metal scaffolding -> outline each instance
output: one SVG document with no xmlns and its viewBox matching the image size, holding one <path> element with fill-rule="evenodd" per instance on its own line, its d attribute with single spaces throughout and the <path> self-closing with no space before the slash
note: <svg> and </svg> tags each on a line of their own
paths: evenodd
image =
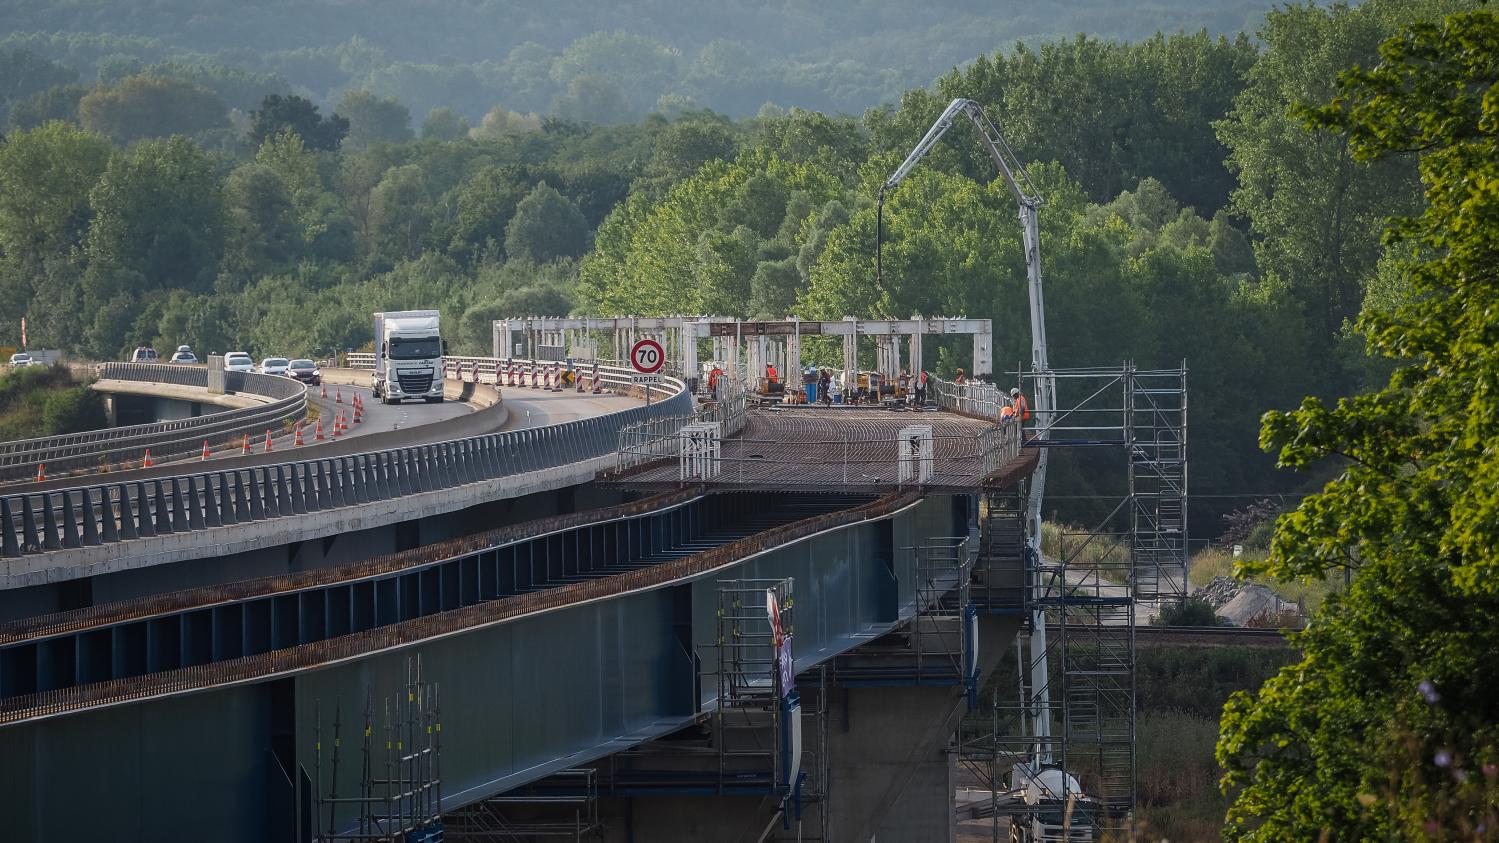
<svg viewBox="0 0 1499 843">
<path fill-rule="evenodd" d="M 320 705 L 315 725 L 314 840 L 320 843 L 343 843 L 350 841 L 389 841 L 393 843 L 438 843 L 443 837 L 440 770 L 441 726 L 437 685 L 424 680 L 420 655 L 407 659 L 407 680 L 402 697 L 383 700 L 383 717 L 377 718 L 373 694 L 367 694 L 364 708 L 358 793 L 350 796 L 339 796 L 339 776 L 342 759 L 342 706 L 335 707 L 330 779 L 325 784 L 322 773 L 322 730 Z M 383 753 L 377 744 L 383 734 Z"/>
<path fill-rule="evenodd" d="M 1091 529 L 1059 532 L 1038 557 L 1025 550 L 1022 495 L 1012 491 L 986 491 L 976 602 L 991 612 L 1021 611 L 1027 619 L 1017 645 L 1014 683 L 993 682 L 985 704 L 971 714 L 960 733 L 960 758 L 992 791 L 993 839 L 999 840 L 1000 815 L 1022 824 L 1065 803 L 1069 832 L 1128 831 L 1135 804 L 1135 630 L 1137 602 L 1181 600 L 1186 596 L 1187 542 L 1186 369 L 1140 370 L 1129 364 L 1115 369 L 1053 370 L 1060 403 L 1045 436 L 1028 444 L 1048 448 L 1118 448 L 1126 459 L 1121 495 Z M 1051 805 L 1028 803 L 1020 793 L 1034 771 L 1051 766 L 1076 776 L 1081 793 L 1070 793 L 1067 777 Z M 1020 589 L 1004 576 L 1023 558 L 1025 583 Z M 1028 648 L 1025 638 L 1046 645 Z"/>
</svg>

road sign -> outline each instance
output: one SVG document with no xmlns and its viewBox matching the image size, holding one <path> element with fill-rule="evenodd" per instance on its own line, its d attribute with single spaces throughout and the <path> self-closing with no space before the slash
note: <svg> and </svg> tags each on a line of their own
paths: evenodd
<svg viewBox="0 0 1499 843">
<path fill-rule="evenodd" d="M 635 374 L 631 376 L 631 384 L 640 385 L 662 384 L 662 375 L 658 374 Z"/>
<path fill-rule="evenodd" d="M 633 367 L 639 372 L 647 374 L 658 372 L 663 366 L 665 359 L 663 347 L 657 341 L 648 338 L 637 341 L 630 350 L 630 361 Z"/>
</svg>

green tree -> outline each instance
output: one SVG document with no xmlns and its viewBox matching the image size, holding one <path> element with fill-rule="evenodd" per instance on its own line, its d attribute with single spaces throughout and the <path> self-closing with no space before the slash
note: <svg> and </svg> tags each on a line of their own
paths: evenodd
<svg viewBox="0 0 1499 843">
<path fill-rule="evenodd" d="M 605 112 L 605 102 L 593 98 L 592 93 L 600 84 L 615 88 L 605 80 L 627 81 L 625 87 L 616 90 L 614 107 L 622 119 L 643 113 L 650 108 L 675 75 L 675 55 L 667 45 L 652 38 L 622 31 L 592 33 L 576 40 L 557 57 L 550 70 L 552 80 L 567 90 L 563 105 L 556 112 L 568 118 L 593 123 L 619 122 Z M 586 94 L 574 84 L 585 79 L 596 80 Z"/>
<path fill-rule="evenodd" d="M 299 227 L 291 195 L 278 173 L 266 165 L 251 162 L 238 168 L 226 179 L 224 191 L 227 220 L 227 233 L 223 265 L 223 270 L 243 278 L 286 271 L 301 253 L 303 228 Z"/>
<path fill-rule="evenodd" d="M 112 154 L 108 140 L 57 121 L 32 130 L 13 133 L 0 142 L 0 252 L 8 259 L 36 267 L 44 257 L 64 252 L 80 243 L 88 227 L 90 213 L 89 194 L 103 174 Z"/>
<path fill-rule="evenodd" d="M 217 273 L 223 243 L 224 211 L 221 187 L 213 160 L 185 138 L 176 136 L 166 140 L 142 142 L 112 159 L 89 195 L 94 218 L 84 246 L 90 263 L 85 278 L 85 311 L 95 314 L 86 350 L 101 355 L 118 353 L 141 310 L 138 300 L 150 292 L 171 289 L 207 290 Z"/>
<path fill-rule="evenodd" d="M 1233 194 L 1233 211 L 1249 221 L 1259 270 L 1287 279 L 1307 310 L 1329 337 L 1358 312 L 1364 282 L 1371 274 L 1379 257 L 1382 222 L 1388 215 L 1412 212 L 1420 201 L 1413 158 L 1394 155 L 1375 161 L 1355 160 L 1345 133 L 1325 128 L 1308 133 L 1294 108 L 1301 102 L 1324 102 L 1333 95 L 1338 74 L 1346 68 L 1373 63 L 1377 46 L 1404 22 L 1435 17 L 1456 4 L 1447 0 L 1375 0 L 1357 5 L 1290 5 L 1267 14 L 1261 37 L 1267 48 L 1248 74 L 1248 84 L 1226 119 L 1218 124 L 1219 137 L 1230 152 L 1226 162 L 1240 182 Z"/>
<path fill-rule="evenodd" d="M 555 189 L 543 183 L 538 185 L 517 204 L 514 215 L 505 228 L 505 251 L 510 257 L 526 259 L 533 263 L 545 263 L 556 258 L 575 258 L 582 255 L 589 247 L 590 229 L 581 212 Z"/>
<path fill-rule="evenodd" d="M 432 198 L 422 169 L 415 165 L 404 165 L 387 171 L 371 193 L 371 244 L 375 254 L 391 263 L 416 257 L 421 253 L 423 242 L 431 225 L 433 210 Z"/>
<path fill-rule="evenodd" d="M 506 229 L 515 213 L 517 206 L 531 189 L 528 174 L 521 168 L 488 166 L 480 169 L 453 190 L 453 201 L 456 211 L 448 250 L 461 259 L 473 259 L 486 254 L 497 254 L 503 247 Z"/>
<path fill-rule="evenodd" d="M 325 118 L 319 115 L 317 106 L 302 97 L 271 94 L 264 98 L 259 109 L 251 112 L 250 141 L 257 149 L 268 139 L 276 136 L 289 129 L 300 136 L 309 150 L 336 151 L 350 130 L 349 120 L 335 113 Z"/>
<path fill-rule="evenodd" d="M 72 84 L 78 81 L 77 71 L 23 49 L 0 49 L 0 113 L 7 111 L 12 106 L 50 88 Z"/>
<path fill-rule="evenodd" d="M 47 435 L 57 435 L 101 429 L 108 426 L 101 394 L 86 387 L 73 387 L 49 392 L 43 405 L 42 421 Z"/>
<path fill-rule="evenodd" d="M 176 78 L 139 75 L 128 77 L 107 88 L 96 88 L 81 99 L 78 105 L 78 120 L 85 129 L 102 134 L 122 143 L 147 138 L 165 137 L 173 134 L 191 135 L 227 126 L 227 104 L 210 90 Z"/>
<path fill-rule="evenodd" d="M 673 182 L 689 176 L 705 163 L 714 159 L 730 160 L 736 149 L 736 140 L 730 128 L 720 121 L 696 120 L 682 120 L 672 124 L 656 136 L 652 157 L 651 170 Z"/>
<path fill-rule="evenodd" d="M 380 97 L 366 90 L 352 90 L 345 93 L 335 108 L 335 114 L 348 120 L 347 147 L 357 150 L 363 149 L 374 143 L 381 142 L 401 143 L 412 139 L 411 118 L 409 110 L 397 100 L 391 97 Z"/>
<path fill-rule="evenodd" d="M 54 86 L 15 103 L 10 109 L 9 124 L 12 129 L 23 130 L 37 127 L 54 120 L 74 123 L 78 122 L 78 105 L 90 89 L 78 84 Z"/>
<path fill-rule="evenodd" d="M 1396 226 L 1412 257 L 1401 266 L 1409 293 L 1390 309 L 1367 307 L 1358 322 L 1373 351 L 1393 361 L 1394 371 L 1382 388 L 1328 405 L 1309 397 L 1295 412 L 1266 414 L 1261 440 L 1287 467 L 1302 468 L 1333 457 L 1340 474 L 1278 523 L 1268 560 L 1243 564 L 1244 574 L 1265 573 L 1288 580 L 1353 574 L 1350 589 L 1329 599 L 1296 641 L 1303 657 L 1251 695 L 1237 694 L 1225 708 L 1218 751 L 1232 803 L 1224 835 L 1233 840 L 1477 840 L 1492 834 L 1499 745 L 1499 685 L 1487 662 L 1499 644 L 1499 473 L 1499 397 L 1491 387 L 1499 372 L 1499 199 L 1491 188 L 1499 179 L 1499 146 L 1490 91 L 1499 79 L 1499 17 L 1484 9 L 1408 26 L 1381 47 L 1378 67 L 1346 76 L 1336 100 L 1316 115 L 1317 125 L 1348 138 L 1349 154 L 1363 161 L 1417 154 L 1427 203 L 1423 213 Z"/>
<path fill-rule="evenodd" d="M 431 110 L 420 126 L 420 132 L 423 139 L 444 141 L 461 139 L 467 136 L 471 127 L 468 118 L 461 116 L 448 107 L 439 107 Z"/>
</svg>

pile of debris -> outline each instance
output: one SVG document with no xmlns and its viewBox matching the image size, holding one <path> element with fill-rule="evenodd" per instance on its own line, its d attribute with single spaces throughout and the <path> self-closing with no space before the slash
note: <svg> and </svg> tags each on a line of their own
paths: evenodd
<svg viewBox="0 0 1499 843">
<path fill-rule="evenodd" d="M 1219 610 L 1238 596 L 1242 583 L 1230 577 L 1222 576 L 1216 576 L 1206 585 L 1196 590 L 1193 596 L 1203 600 L 1212 606 L 1215 611 Z"/>
<path fill-rule="evenodd" d="M 1263 625 L 1267 620 L 1277 626 L 1284 625 L 1291 615 L 1300 616 L 1303 612 L 1296 602 L 1285 599 L 1268 588 L 1260 585 L 1242 583 L 1229 577 L 1218 576 L 1193 594 L 1213 607 L 1216 614 L 1230 624 L 1236 626 Z"/>
</svg>

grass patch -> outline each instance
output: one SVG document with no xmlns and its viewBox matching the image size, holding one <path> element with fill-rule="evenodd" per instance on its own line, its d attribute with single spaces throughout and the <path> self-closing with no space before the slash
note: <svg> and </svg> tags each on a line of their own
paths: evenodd
<svg viewBox="0 0 1499 843">
<path fill-rule="evenodd" d="M 1137 819 L 1142 840 L 1167 840 L 1177 843 L 1192 841 L 1218 841 L 1227 804 L 1216 785 L 1222 773 L 1213 756 L 1218 733 L 1217 719 L 1181 712 L 1163 711 L 1141 713 L 1137 720 Z"/>
</svg>

